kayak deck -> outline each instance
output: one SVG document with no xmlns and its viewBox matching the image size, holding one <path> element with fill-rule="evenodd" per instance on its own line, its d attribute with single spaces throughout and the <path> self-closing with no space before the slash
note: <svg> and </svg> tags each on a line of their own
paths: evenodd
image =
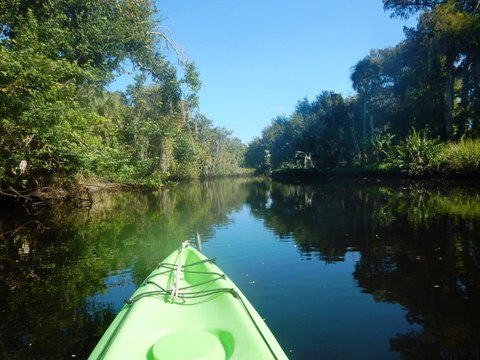
<svg viewBox="0 0 480 360">
<path fill-rule="evenodd" d="M 287 357 L 261 317 L 236 286 L 214 263 L 192 247 L 187 246 L 176 251 L 164 260 L 147 278 L 127 302 L 105 333 L 91 354 L 90 359 L 142 359 L 180 360 L 255 359 L 286 359 Z"/>
</svg>

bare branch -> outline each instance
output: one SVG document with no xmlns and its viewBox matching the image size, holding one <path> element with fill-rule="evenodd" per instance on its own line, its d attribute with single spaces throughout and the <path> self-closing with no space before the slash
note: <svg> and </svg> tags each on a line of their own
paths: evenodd
<svg viewBox="0 0 480 360">
<path fill-rule="evenodd" d="M 153 69 L 145 65 L 140 61 L 137 58 L 136 62 L 137 64 L 140 68 L 141 69 L 147 71 L 151 73 L 154 73 Z"/>
<path fill-rule="evenodd" d="M 153 31 L 152 34 L 156 35 L 163 39 L 166 43 L 167 44 L 167 48 L 169 48 L 173 49 L 177 57 L 178 61 L 179 64 L 183 64 L 185 61 L 185 51 L 178 44 L 173 41 L 173 37 L 169 29 L 164 27 L 163 27 L 159 29 L 163 29 L 166 31 Z"/>
<path fill-rule="evenodd" d="M 308 154 L 302 151 L 298 151 L 298 149 L 295 153 L 295 158 L 299 157 L 302 158 L 303 158 L 304 164 L 304 168 L 306 169 L 308 164 L 310 164 L 311 167 L 315 168 L 315 165 L 312 159 L 312 157 L 311 153 L 308 153 Z"/>
<path fill-rule="evenodd" d="M 26 140 L 25 147 L 29 147 L 28 146 L 33 139 L 35 135 L 34 134 L 32 135 Z"/>
</svg>

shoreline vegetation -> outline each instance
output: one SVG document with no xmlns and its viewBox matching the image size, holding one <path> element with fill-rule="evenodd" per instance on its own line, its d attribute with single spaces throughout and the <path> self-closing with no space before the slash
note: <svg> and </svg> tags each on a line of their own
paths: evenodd
<svg viewBox="0 0 480 360">
<path fill-rule="evenodd" d="M 86 178 L 64 179 L 56 184 L 32 191 L 28 189 L 19 191 L 12 188 L 5 191 L 0 190 L 0 204 L 12 203 L 21 204 L 25 204 L 29 206 L 46 205 L 51 205 L 60 202 L 66 202 L 77 207 L 91 207 L 93 203 L 93 194 L 100 191 L 105 191 L 112 192 L 126 190 L 132 191 L 147 190 L 156 190 L 160 188 L 165 188 L 172 187 L 179 183 L 224 178 L 239 178 L 252 177 L 254 169 L 242 169 L 242 171 L 226 175 L 210 176 L 197 178 L 189 177 L 170 179 L 156 186 L 150 184 L 134 183 L 127 183 L 115 182 L 108 179 L 102 179 L 95 176 L 90 178 Z"/>
<path fill-rule="evenodd" d="M 351 81 L 356 94 L 346 97 L 332 91 L 322 91 L 314 100 L 300 99 L 291 115 L 278 116 L 250 143 L 245 155 L 246 165 L 257 168 L 259 173 L 272 174 L 274 179 L 301 179 L 351 177 L 480 180 L 480 64 L 480 14 L 477 2 L 436 0 L 429 2 L 410 2 L 394 0 L 383 0 L 384 9 L 394 17 L 408 18 L 414 15 L 417 19 L 417 26 L 404 29 L 405 39 L 393 47 L 373 50 L 351 68 Z M 322 168 L 323 173 L 294 169 Z"/>
<path fill-rule="evenodd" d="M 0 2 L 0 168 L 0 199 L 37 204 L 69 199 L 83 207 L 91 202 L 91 192 L 98 188 L 158 188 L 186 180 L 256 174 L 297 181 L 317 178 L 364 177 L 381 178 L 462 179 L 475 180 L 480 178 L 480 19 L 477 1 L 441 0 L 414 3 L 396 0 L 383 0 L 384 10 L 397 17 L 417 16 L 417 26 L 405 29 L 405 39 L 393 47 L 373 50 L 351 68 L 351 79 L 356 95 L 346 97 L 332 91 L 323 91 L 312 101 L 306 98 L 299 101 L 292 114 L 279 116 L 246 146 L 227 129 L 218 127 L 199 111 L 200 75 L 193 61 L 181 57 L 174 42 L 160 20 L 161 16 L 153 1 L 126 0 L 122 1 L 83 2 L 75 0 L 53 0 L 26 4 L 22 2 Z M 116 77 L 129 72 L 134 80 L 123 92 L 108 90 Z"/>
<path fill-rule="evenodd" d="M 273 180 L 288 181 L 314 181 L 349 178 L 353 179 L 364 178 L 370 179 L 409 180 L 441 180 L 480 181 L 480 140 L 465 140 L 443 144 L 439 142 L 422 137 L 418 133 L 411 136 L 418 138 L 399 145 L 383 148 L 382 161 L 369 164 L 364 166 L 338 167 L 319 169 L 312 167 L 306 168 L 292 167 L 273 170 L 271 176 Z M 423 143 L 423 148 L 419 143 Z"/>
<path fill-rule="evenodd" d="M 480 174 L 469 173 L 467 174 L 457 173 L 445 176 L 426 175 L 416 176 L 405 173 L 398 169 L 391 168 L 389 169 L 373 167 L 361 168 L 363 167 L 354 167 L 346 168 L 333 168 L 320 170 L 318 169 L 282 169 L 274 170 L 270 176 L 271 180 L 288 183 L 315 183 L 339 180 L 350 180 L 385 181 L 405 181 L 403 180 L 413 181 L 454 182 L 460 184 L 469 183 L 480 184 Z"/>
<path fill-rule="evenodd" d="M 243 173 L 242 164 L 246 146 L 227 129 L 214 126 L 213 121 L 200 113 L 198 93 L 201 83 L 195 63 L 181 56 L 163 23 L 154 2 L 137 0 L 89 2 L 52 0 L 46 3 L 0 2 L 0 139 L 0 197 L 35 203 L 76 197 L 88 199 L 91 188 L 84 185 L 93 179 L 107 187 L 159 188 L 174 181 Z M 124 92 L 108 90 L 117 75 L 131 74 L 132 82 Z"/>
</svg>

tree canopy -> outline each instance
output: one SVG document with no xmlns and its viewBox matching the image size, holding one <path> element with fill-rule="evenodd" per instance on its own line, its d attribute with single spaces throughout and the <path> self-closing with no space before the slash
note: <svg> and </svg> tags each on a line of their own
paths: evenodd
<svg viewBox="0 0 480 360">
<path fill-rule="evenodd" d="M 37 190 L 79 176 L 99 176 L 110 180 L 140 184 L 158 184 L 172 178 L 217 175 L 239 171 L 244 151 L 243 146 L 227 132 L 213 127 L 212 122 L 198 114 L 198 91 L 201 84 L 195 64 L 179 58 L 176 64 L 170 61 L 169 56 L 176 48 L 162 26 L 161 18 L 152 0 L 107 0 L 103 1 L 57 0 L 44 1 L 26 0 L 7 0 L 0 3 L 0 143 L 0 191 L 12 192 Z M 106 87 L 117 75 L 122 73 L 126 64 L 130 64 L 137 79 L 125 93 L 109 92 Z"/>
<path fill-rule="evenodd" d="M 360 164 L 377 161 L 386 144 L 399 143 L 411 135 L 426 134 L 432 139 L 455 140 L 467 138 L 477 138 L 480 134 L 480 14 L 479 1 L 473 0 L 383 0 L 384 9 L 390 12 L 392 17 L 403 17 L 418 16 L 417 27 L 404 29 L 406 38 L 394 47 L 382 49 L 373 49 L 352 67 L 351 78 L 353 87 L 358 94 L 347 98 L 333 92 L 323 91 L 312 103 L 306 99 L 300 100 L 294 112 L 289 117 L 276 118 L 248 148 L 246 161 L 251 166 L 261 167 L 263 160 L 261 154 L 266 151 L 270 154 L 274 167 L 295 166 L 295 155 L 297 151 L 310 152 L 318 167 Z"/>
</svg>

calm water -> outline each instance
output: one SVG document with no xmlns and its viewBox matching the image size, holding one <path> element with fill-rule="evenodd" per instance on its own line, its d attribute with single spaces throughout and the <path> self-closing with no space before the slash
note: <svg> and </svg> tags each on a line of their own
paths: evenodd
<svg viewBox="0 0 480 360">
<path fill-rule="evenodd" d="M 153 193 L 99 193 L 91 210 L 59 208 L 28 214 L 12 209 L 2 209 L 0 219 L 0 359 L 61 359 L 86 357 L 123 303 L 157 263 L 198 231 L 204 240 L 203 251 L 208 257 L 217 257 L 217 264 L 233 279 L 262 315 L 291 359 L 480 359 L 480 192 L 474 187 L 403 183 L 389 184 L 360 184 L 351 182 L 313 185 L 292 185 L 246 180 L 227 180 L 183 185 L 169 191 Z"/>
</svg>

